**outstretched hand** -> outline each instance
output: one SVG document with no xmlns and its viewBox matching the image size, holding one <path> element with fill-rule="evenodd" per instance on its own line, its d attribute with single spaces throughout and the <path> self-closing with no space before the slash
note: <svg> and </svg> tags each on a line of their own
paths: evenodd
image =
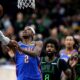
<svg viewBox="0 0 80 80">
<path fill-rule="evenodd" d="M 78 58 L 76 57 L 77 58 L 74 57 L 69 60 L 69 64 L 73 69 L 75 67 L 78 62 Z"/>
</svg>

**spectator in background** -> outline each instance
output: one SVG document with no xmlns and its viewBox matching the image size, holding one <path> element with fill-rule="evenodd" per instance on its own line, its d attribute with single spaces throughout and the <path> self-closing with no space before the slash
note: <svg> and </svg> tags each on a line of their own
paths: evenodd
<svg viewBox="0 0 80 80">
<path fill-rule="evenodd" d="M 43 35 L 43 39 L 44 38 L 48 37 L 49 33 L 48 34 L 48 30 L 43 24 L 44 20 L 43 17 L 39 17 L 41 18 L 38 18 L 37 17 L 36 22 L 38 26 L 36 26 L 36 32 Z"/>
<path fill-rule="evenodd" d="M 43 37 L 42 34 L 37 34 L 34 36 L 34 40 L 36 40 L 43 41 Z"/>
<path fill-rule="evenodd" d="M 14 34 L 14 28 L 11 26 L 8 27 L 4 29 L 4 34 L 9 37 L 11 38 Z"/>
<path fill-rule="evenodd" d="M 18 12 L 16 16 L 15 29 L 15 30 L 17 34 L 20 30 L 24 29 L 25 23 L 24 22 L 24 18 L 23 13 L 19 12 Z"/>
<path fill-rule="evenodd" d="M 58 28 L 56 26 L 52 26 L 54 27 L 50 28 L 50 37 L 57 40 L 58 42 Z"/>
<path fill-rule="evenodd" d="M 7 37 L 12 38 L 15 32 L 15 29 L 12 24 L 10 20 L 10 17 L 8 15 L 4 15 L 4 16 L 1 21 L 3 26 L 3 29 L 2 29 L 4 33 Z"/>
<path fill-rule="evenodd" d="M 60 39 L 67 36 L 72 34 L 73 32 L 72 28 L 68 27 L 65 26 L 65 25 L 60 25 L 59 28 L 60 33 L 59 31 L 60 34 L 58 35 Z"/>
<path fill-rule="evenodd" d="M 65 37 L 61 38 L 60 43 L 60 50 L 64 48 L 65 42 L 65 38 L 63 38 Z"/>
<path fill-rule="evenodd" d="M 36 23 L 37 16 L 34 12 L 30 17 L 29 19 L 27 17 L 26 19 L 28 19 L 28 20 L 25 20 L 29 23 L 27 24 L 36 24 Z"/>
<path fill-rule="evenodd" d="M 10 26 L 12 26 L 12 24 L 10 20 L 10 16 L 6 14 L 5 14 L 2 19 L 2 21 L 1 19 L 4 29 Z"/>
<path fill-rule="evenodd" d="M 23 37 L 23 30 L 18 32 L 20 33 L 18 34 L 19 36 L 19 40 L 22 41 Z"/>
</svg>

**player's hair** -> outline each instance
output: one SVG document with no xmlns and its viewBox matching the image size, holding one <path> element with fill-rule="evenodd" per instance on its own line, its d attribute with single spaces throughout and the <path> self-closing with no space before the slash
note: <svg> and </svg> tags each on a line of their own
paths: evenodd
<svg viewBox="0 0 80 80">
<path fill-rule="evenodd" d="M 54 44 L 56 51 L 59 49 L 58 43 L 55 39 L 49 38 L 47 38 L 44 42 L 44 49 L 46 49 L 46 45 L 49 43 Z"/>
<path fill-rule="evenodd" d="M 43 48 L 40 56 L 46 56 L 46 45 L 49 43 L 54 44 L 55 48 L 55 52 L 54 50 L 55 56 L 59 57 L 59 53 L 58 55 L 59 51 L 59 46 L 57 40 L 50 38 L 49 38 L 45 39 L 45 41 L 43 43 Z"/>
</svg>

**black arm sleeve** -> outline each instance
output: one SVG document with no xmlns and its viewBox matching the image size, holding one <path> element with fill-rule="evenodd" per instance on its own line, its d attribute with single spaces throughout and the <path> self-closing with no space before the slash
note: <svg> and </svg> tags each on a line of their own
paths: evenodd
<svg viewBox="0 0 80 80">
<path fill-rule="evenodd" d="M 68 65 L 64 60 L 60 59 L 59 61 L 59 65 L 58 66 L 61 71 L 65 71 L 70 68 L 69 67 Z"/>
</svg>

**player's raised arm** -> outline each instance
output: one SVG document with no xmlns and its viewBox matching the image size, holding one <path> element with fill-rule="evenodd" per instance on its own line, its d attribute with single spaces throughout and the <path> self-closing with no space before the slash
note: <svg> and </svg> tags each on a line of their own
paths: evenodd
<svg viewBox="0 0 80 80">
<path fill-rule="evenodd" d="M 8 45 L 10 43 L 10 39 L 8 37 L 4 36 L 4 35 L 0 30 L 0 41 L 1 41 L 3 45 Z"/>
<path fill-rule="evenodd" d="M 2 33 L 2 31 L 0 31 L 0 41 L 1 41 L 3 45 L 10 46 L 17 46 L 17 42 L 15 40 L 11 40 Z"/>
<path fill-rule="evenodd" d="M 15 47 L 17 47 L 18 46 L 18 43 L 15 40 L 11 40 L 2 33 L 2 31 L 0 31 L 0 40 L 2 44 L 2 48 L 5 53 L 5 50 L 6 50 L 6 52 L 10 52 L 12 50 L 15 53 Z M 6 49 L 4 50 L 4 49 Z"/>
<path fill-rule="evenodd" d="M 39 56 L 41 52 L 43 44 L 42 41 L 36 41 L 35 46 L 33 50 L 26 50 L 19 47 L 18 49 L 19 51 L 24 53 L 25 54 L 32 56 Z"/>
</svg>

